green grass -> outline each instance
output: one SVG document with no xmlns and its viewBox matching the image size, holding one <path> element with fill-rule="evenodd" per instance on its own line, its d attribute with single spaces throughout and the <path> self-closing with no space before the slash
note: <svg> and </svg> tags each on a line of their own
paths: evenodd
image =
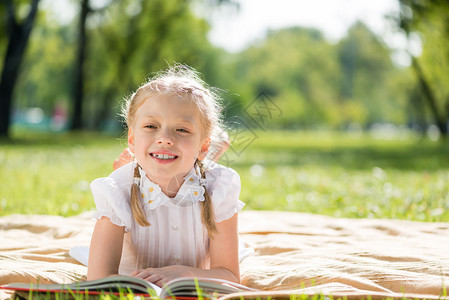
<svg viewBox="0 0 449 300">
<path fill-rule="evenodd" d="M 247 204 L 246 209 L 301 211 L 340 217 L 394 218 L 424 221 L 449 221 L 449 143 L 425 141 L 409 135 L 395 140 L 382 140 L 373 138 L 368 135 L 353 135 L 345 133 L 319 132 L 283 132 L 250 132 L 245 136 L 234 136 L 235 142 L 222 158 L 222 163 L 235 169 L 240 174 L 242 183 L 241 200 Z M 123 139 L 91 133 L 77 133 L 54 135 L 32 133 L 18 135 L 12 142 L 0 141 L 0 216 L 14 213 L 72 215 L 95 208 L 88 184 L 95 178 L 106 176 L 112 171 L 112 163 L 126 143 Z"/>
<path fill-rule="evenodd" d="M 22 136 L 10 143 L 1 140 L 0 151 L 0 215 L 16 213 L 27 214 L 53 214 L 67 216 L 76 214 L 93 208 L 94 206 L 89 184 L 94 178 L 106 176 L 112 171 L 112 162 L 121 150 L 124 142 L 114 137 L 83 133 L 57 135 L 35 134 Z"/>
</svg>

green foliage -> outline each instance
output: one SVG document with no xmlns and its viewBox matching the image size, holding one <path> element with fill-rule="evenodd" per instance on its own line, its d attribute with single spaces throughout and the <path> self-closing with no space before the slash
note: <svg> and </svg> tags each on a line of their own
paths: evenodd
<svg viewBox="0 0 449 300">
<path fill-rule="evenodd" d="M 336 44 L 329 43 L 317 29 L 291 28 L 270 32 L 265 39 L 238 55 L 236 63 L 236 78 L 247 83 L 252 89 L 248 98 L 241 101 L 245 103 L 252 99 L 260 92 L 267 93 L 285 113 L 274 121 L 273 127 L 293 128 L 323 125 L 333 128 L 343 128 L 353 123 L 368 125 L 377 122 L 385 122 L 400 123 L 406 121 L 406 104 L 404 90 L 399 90 L 394 83 L 400 79 L 405 80 L 404 71 L 397 69 L 393 64 L 390 57 L 390 51 L 373 32 L 360 22 L 351 27 L 346 37 Z"/>
<path fill-rule="evenodd" d="M 417 28 L 423 41 L 423 51 L 420 60 L 425 74 L 435 94 L 439 111 L 447 118 L 449 117 L 449 87 L 447 83 L 449 79 L 449 38 L 448 40 L 449 28 L 447 18 L 449 11 L 449 3 L 444 5 L 439 5 L 429 8 L 426 19 L 419 22 Z"/>
<path fill-rule="evenodd" d="M 343 101 L 351 101 L 359 104 L 359 110 L 364 110 L 364 113 L 358 112 L 352 118 L 359 116 L 358 121 L 363 123 L 386 122 L 392 122 L 397 121 L 387 114 L 392 110 L 392 105 L 398 104 L 392 96 L 392 94 L 388 81 L 394 79 L 394 67 L 390 57 L 390 50 L 381 42 L 379 38 L 362 23 L 358 22 L 350 28 L 347 37 L 340 41 L 338 47 L 339 59 L 341 63 L 343 74 L 341 88 L 341 97 Z M 404 108 L 398 111 L 404 111 Z"/>
<path fill-rule="evenodd" d="M 21 77 L 16 89 L 15 90 L 16 99 L 15 103 L 16 107 L 39 107 L 51 114 L 57 103 L 66 103 L 70 96 L 71 86 L 67 83 L 71 81 L 72 71 L 72 61 L 74 57 L 74 50 L 68 43 L 72 34 L 69 27 L 64 27 L 54 24 L 49 24 L 48 26 L 35 28 L 31 38 L 28 54 L 22 68 Z"/>
<path fill-rule="evenodd" d="M 434 143 L 427 141 L 420 141 L 412 135 L 399 137 L 395 140 L 377 139 L 367 135 L 356 135 L 328 132 L 277 131 L 273 132 L 257 132 L 257 139 L 238 155 L 233 151 L 239 146 L 234 144 L 226 153 L 221 162 L 235 169 L 240 174 L 242 183 L 241 200 L 247 203 L 246 209 L 299 211 L 341 217 L 393 218 L 426 221 L 449 221 L 449 148 L 447 143 Z M 107 176 L 112 170 L 112 163 L 125 145 L 125 141 L 112 137 L 84 133 L 57 135 L 41 135 L 21 133 L 14 143 L 0 143 L 0 216 L 14 213 L 72 215 L 95 208 L 88 184 L 95 178 Z"/>
<path fill-rule="evenodd" d="M 326 113 L 331 112 L 338 97 L 337 92 L 339 72 L 339 66 L 336 59 L 336 54 L 332 47 L 323 37 L 320 32 L 314 29 L 293 28 L 270 32 L 265 40 L 260 44 L 249 48 L 238 58 L 237 67 L 237 75 L 239 80 L 245 80 L 252 88 L 252 97 L 242 101 L 249 103 L 259 92 L 267 93 L 285 112 L 278 120 L 280 126 L 285 127 L 305 126 L 326 120 Z"/>
<path fill-rule="evenodd" d="M 401 8 L 401 14 L 399 20 L 399 26 L 405 33 L 409 37 L 418 37 L 422 47 L 422 54 L 415 58 L 415 62 L 422 71 L 417 73 L 417 66 L 414 67 L 417 77 L 427 82 L 430 91 L 433 95 L 435 102 L 433 110 L 427 95 L 420 94 L 420 100 L 425 109 L 421 110 L 421 119 L 427 119 L 444 127 L 449 119 L 449 88 L 447 85 L 449 78 L 449 25 L 447 18 L 449 11 L 449 2 L 442 0 L 400 0 Z"/>
</svg>

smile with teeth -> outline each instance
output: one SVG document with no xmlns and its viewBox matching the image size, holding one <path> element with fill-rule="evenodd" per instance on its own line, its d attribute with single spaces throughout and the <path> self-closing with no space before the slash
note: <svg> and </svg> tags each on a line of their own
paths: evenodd
<svg viewBox="0 0 449 300">
<path fill-rule="evenodd" d="M 163 154 L 151 153 L 150 155 L 153 157 L 163 160 L 165 160 L 174 159 L 178 157 L 176 156 L 169 155 L 167 154 Z"/>
</svg>

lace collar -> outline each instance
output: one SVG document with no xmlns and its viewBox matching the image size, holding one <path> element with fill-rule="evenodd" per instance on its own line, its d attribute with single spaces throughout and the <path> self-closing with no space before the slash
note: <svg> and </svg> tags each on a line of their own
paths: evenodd
<svg viewBox="0 0 449 300">
<path fill-rule="evenodd" d="M 153 182 L 146 176 L 146 172 L 139 166 L 139 170 L 141 178 L 133 178 L 139 186 L 143 203 L 145 210 L 154 210 L 167 202 L 171 202 L 179 206 L 190 206 L 200 201 L 204 201 L 204 196 L 206 180 L 201 178 L 200 172 L 198 166 L 195 164 L 186 176 L 183 177 L 184 181 L 175 197 L 173 198 L 168 197 L 165 193 L 163 193 L 159 185 Z"/>
</svg>

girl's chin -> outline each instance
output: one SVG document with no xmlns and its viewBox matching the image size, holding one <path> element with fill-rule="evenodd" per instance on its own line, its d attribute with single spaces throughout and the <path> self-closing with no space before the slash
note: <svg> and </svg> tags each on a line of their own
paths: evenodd
<svg viewBox="0 0 449 300">
<path fill-rule="evenodd" d="M 189 172 L 177 172 L 179 173 L 172 172 L 168 170 L 153 168 L 152 171 L 146 172 L 149 179 L 156 183 L 163 182 L 169 182 L 174 180 L 179 181 L 183 181 L 185 176 Z"/>
</svg>

